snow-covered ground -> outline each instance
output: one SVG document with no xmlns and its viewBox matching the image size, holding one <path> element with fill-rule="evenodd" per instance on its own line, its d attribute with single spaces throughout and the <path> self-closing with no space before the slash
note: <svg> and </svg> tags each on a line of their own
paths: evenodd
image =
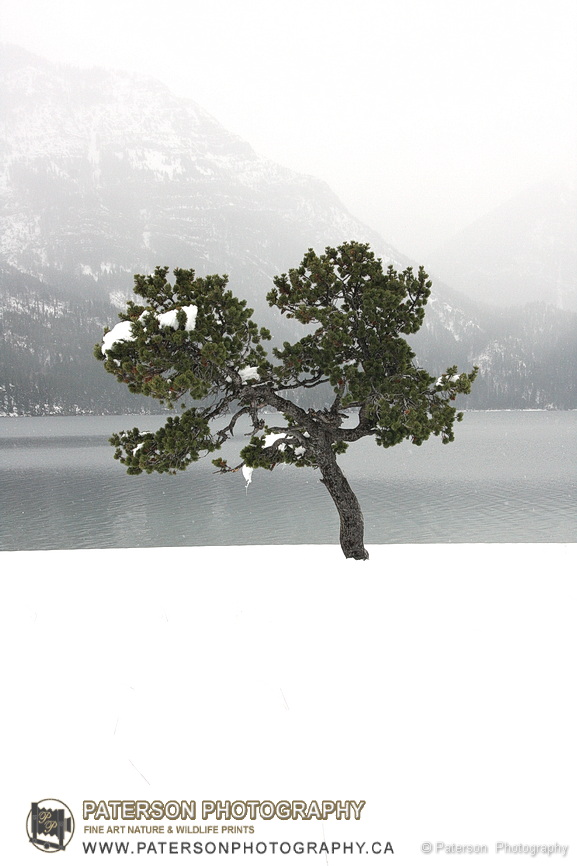
<svg viewBox="0 0 577 866">
<path fill-rule="evenodd" d="M 0 553 L 3 582 L 3 808 L 7 862 L 37 863 L 41 854 L 26 842 L 23 827 L 32 799 L 57 797 L 69 805 L 77 821 L 76 834 L 65 855 L 68 865 L 84 862 L 82 800 L 366 800 L 360 821 L 259 821 L 250 840 L 391 841 L 397 865 L 423 861 L 422 843 L 487 844 L 489 853 L 477 859 L 519 863 L 532 857 L 494 852 L 496 843 L 571 846 L 563 862 L 577 862 L 575 810 L 576 545 L 393 545 L 369 547 L 369 562 L 345 561 L 337 546 L 202 548 Z M 235 857 L 242 862 L 355 863 L 359 856 L 330 854 Z M 230 862 L 232 856 L 206 855 L 196 862 Z M 470 862 L 473 856 L 454 854 L 449 862 Z"/>
</svg>

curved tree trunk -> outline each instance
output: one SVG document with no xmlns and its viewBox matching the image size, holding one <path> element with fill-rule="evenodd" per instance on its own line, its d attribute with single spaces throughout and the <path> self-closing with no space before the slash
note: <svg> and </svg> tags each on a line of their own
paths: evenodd
<svg viewBox="0 0 577 866">
<path fill-rule="evenodd" d="M 319 462 L 323 482 L 330 494 L 338 511 L 340 520 L 340 544 L 345 557 L 360 560 L 368 559 L 369 555 L 364 546 L 364 524 L 363 515 L 357 498 L 337 462 L 335 455 L 331 451 L 330 456 Z"/>
</svg>

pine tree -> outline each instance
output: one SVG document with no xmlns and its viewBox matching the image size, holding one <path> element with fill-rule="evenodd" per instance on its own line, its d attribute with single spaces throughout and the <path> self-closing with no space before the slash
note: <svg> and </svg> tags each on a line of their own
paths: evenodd
<svg viewBox="0 0 577 866">
<path fill-rule="evenodd" d="M 477 371 L 459 374 L 454 366 L 437 378 L 416 365 L 414 353 L 402 335 L 413 334 L 421 327 L 431 284 L 425 271 L 408 268 L 399 274 L 391 265 L 386 270 L 365 243 L 349 242 L 318 255 L 310 248 L 299 267 L 275 278 L 267 302 L 306 327 L 303 338 L 273 349 L 271 358 L 262 344 L 272 336 L 251 320 L 252 311 L 227 288 L 227 276 L 196 277 L 193 270 L 174 269 L 174 285 L 167 281 L 168 268 L 157 268 L 152 276 L 136 276 L 134 290 L 144 303 L 129 302 L 118 323 L 95 348 L 95 356 L 104 362 L 105 368 L 133 392 L 156 398 L 175 414 L 157 432 L 123 431 L 111 437 L 116 456 L 131 474 L 181 471 L 203 454 L 217 451 L 233 434 L 239 418 L 247 415 L 252 423 L 250 443 L 240 450 L 241 463 L 231 468 L 221 457 L 212 461 L 220 472 L 288 464 L 316 469 L 334 502 L 340 518 L 340 542 L 345 557 L 366 560 L 362 509 L 336 459 L 352 443 L 371 435 L 379 446 L 389 448 L 407 439 L 419 446 L 433 434 L 446 443 L 454 440 L 453 424 L 463 418 L 453 405 L 457 395 L 469 393 Z M 329 398 L 321 410 L 298 406 L 295 395 L 321 386 Z M 262 414 L 266 408 L 276 410 L 284 419 L 282 426 L 267 426 Z M 226 415 L 227 425 L 219 427 L 216 421 Z"/>
</svg>

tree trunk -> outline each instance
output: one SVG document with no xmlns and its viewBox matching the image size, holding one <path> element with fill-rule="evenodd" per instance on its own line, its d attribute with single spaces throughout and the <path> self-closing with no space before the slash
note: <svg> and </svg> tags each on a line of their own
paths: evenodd
<svg viewBox="0 0 577 866">
<path fill-rule="evenodd" d="M 323 481 L 337 508 L 340 520 L 340 544 L 345 557 L 360 560 L 368 559 L 369 555 L 364 546 L 364 524 L 363 515 L 357 498 L 337 462 L 336 457 L 332 452 L 319 462 Z"/>
</svg>

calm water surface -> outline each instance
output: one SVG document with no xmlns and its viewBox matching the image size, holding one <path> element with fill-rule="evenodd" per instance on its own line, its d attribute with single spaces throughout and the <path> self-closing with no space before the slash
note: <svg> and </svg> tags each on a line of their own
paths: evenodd
<svg viewBox="0 0 577 866">
<path fill-rule="evenodd" d="M 252 483 L 247 489 L 241 473 L 217 475 L 208 456 L 177 476 L 157 475 L 127 476 L 107 440 L 112 432 L 130 428 L 155 429 L 165 421 L 161 416 L 0 418 L 0 550 L 15 550 L 263 544 L 338 544 L 338 516 L 330 498 L 314 470 L 279 466 L 272 472 L 255 470 Z M 385 450 L 364 439 L 339 458 L 365 513 L 366 543 L 576 542 L 577 536 L 575 497 L 577 482 L 577 412 L 468 412 L 456 429 L 456 441 L 444 447 L 436 437 L 417 448 L 407 443 Z M 241 433 L 219 453 L 232 461 L 246 440 Z"/>
</svg>

